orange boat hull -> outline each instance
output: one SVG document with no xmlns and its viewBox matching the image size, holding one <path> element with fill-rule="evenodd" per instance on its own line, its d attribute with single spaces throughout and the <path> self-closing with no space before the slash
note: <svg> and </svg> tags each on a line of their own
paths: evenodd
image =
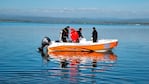
<svg viewBox="0 0 149 84">
<path fill-rule="evenodd" d="M 49 46 L 48 49 L 48 51 L 108 51 L 116 47 L 118 43 L 118 41 L 111 41 L 113 42 L 103 43 L 92 43 L 92 45 L 88 44 L 89 45 L 77 45 L 80 43 L 71 43 L 73 44 L 72 46 L 70 42 L 69 44 L 68 42 L 68 46 L 66 42 L 64 45 L 59 45 L 59 44 L 58 42 L 58 46 L 51 46 L 53 47 Z"/>
</svg>

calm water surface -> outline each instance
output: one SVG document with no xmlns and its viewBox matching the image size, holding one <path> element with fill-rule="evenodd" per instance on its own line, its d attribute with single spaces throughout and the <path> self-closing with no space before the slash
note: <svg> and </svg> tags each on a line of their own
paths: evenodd
<svg viewBox="0 0 149 84">
<path fill-rule="evenodd" d="M 40 84 L 47 84 L 51 83 L 64 84 L 98 84 L 102 83 L 107 84 L 148 84 L 149 82 L 148 77 L 149 79 L 149 37 L 148 39 L 149 33 L 149 26 L 145 25 L 98 25 L 76 24 L 50 24 L 28 23 L 8 23 L 0 22 L 0 57 L 1 61 L 0 62 L 0 84 L 34 84 L 32 83 Z M 87 40 L 90 40 L 91 36 L 92 29 L 93 25 L 97 30 L 99 34 L 99 39 L 118 39 L 119 41 L 118 47 L 113 50 L 113 53 L 98 53 L 76 52 L 50 53 L 49 61 L 45 60 L 36 50 L 40 45 L 41 39 L 45 36 L 49 36 L 53 40 L 59 40 L 59 33 L 61 29 L 67 25 L 71 26 L 77 29 L 82 26 L 83 30 L 82 33 Z M 66 62 L 66 66 L 62 65 Z"/>
</svg>

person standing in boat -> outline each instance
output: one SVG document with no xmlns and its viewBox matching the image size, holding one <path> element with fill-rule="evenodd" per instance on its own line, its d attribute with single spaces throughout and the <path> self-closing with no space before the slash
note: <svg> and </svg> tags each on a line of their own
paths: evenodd
<svg viewBox="0 0 149 84">
<path fill-rule="evenodd" d="M 69 38 L 69 28 L 71 27 L 68 26 L 64 28 L 60 33 L 60 37 L 62 42 L 67 42 L 67 38 Z"/>
<path fill-rule="evenodd" d="M 92 37 L 92 41 L 95 42 L 97 42 L 98 38 L 98 32 L 97 32 L 95 27 L 93 27 Z"/>
<path fill-rule="evenodd" d="M 79 28 L 78 32 L 77 30 L 79 36 L 78 41 L 79 43 L 80 38 L 83 38 L 82 32 L 82 28 Z"/>
<path fill-rule="evenodd" d="M 76 32 L 78 32 L 79 38 L 83 38 L 82 32 L 82 28 L 78 28 L 80 29 Z"/>
<path fill-rule="evenodd" d="M 73 28 L 71 28 L 71 32 L 70 35 L 72 42 L 77 42 L 79 38 L 78 32 Z"/>
</svg>

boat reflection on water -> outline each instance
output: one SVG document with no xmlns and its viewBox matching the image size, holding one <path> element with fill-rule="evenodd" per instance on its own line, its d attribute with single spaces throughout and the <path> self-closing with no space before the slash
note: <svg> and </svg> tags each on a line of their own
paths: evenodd
<svg viewBox="0 0 149 84">
<path fill-rule="evenodd" d="M 113 52 L 104 53 L 92 52 L 48 52 L 47 54 L 43 54 L 43 53 L 40 55 L 46 55 L 44 56 L 46 57 L 42 56 L 48 63 L 54 64 L 50 67 L 48 67 L 47 72 L 45 72 L 50 74 L 49 77 L 59 78 L 63 81 L 67 80 L 65 81 L 72 83 L 77 84 L 81 82 L 85 82 L 86 84 L 87 80 L 89 82 L 95 83 L 98 81 L 95 79 L 99 79 L 100 76 L 98 72 L 111 71 L 110 69 L 112 69 L 113 65 L 116 63 L 117 57 Z M 61 66 L 58 68 L 57 66 L 57 61 L 59 65 L 58 66 Z"/>
<path fill-rule="evenodd" d="M 117 57 L 112 51 L 110 52 L 101 52 L 103 53 L 99 52 L 101 53 L 97 52 L 54 52 L 40 51 L 40 53 L 42 57 L 47 64 L 49 60 L 50 61 L 51 58 L 54 59 L 58 60 L 60 63 L 60 67 L 63 68 L 75 66 L 83 64 L 82 65 L 88 64 L 92 66 L 90 67 L 97 67 L 98 65 L 105 64 L 112 64 L 116 62 L 117 58 Z"/>
<path fill-rule="evenodd" d="M 117 58 L 117 56 L 112 52 L 103 53 L 93 52 L 50 52 L 48 53 L 50 57 L 51 58 L 52 58 L 56 59 L 60 61 L 60 64 L 61 68 L 72 67 L 77 66 L 82 64 L 83 65 L 88 64 L 92 66 L 90 67 L 97 67 L 99 63 L 106 63 L 110 64 L 110 63 L 112 64 L 116 62 Z M 87 69 L 87 66 L 86 67 Z"/>
</svg>

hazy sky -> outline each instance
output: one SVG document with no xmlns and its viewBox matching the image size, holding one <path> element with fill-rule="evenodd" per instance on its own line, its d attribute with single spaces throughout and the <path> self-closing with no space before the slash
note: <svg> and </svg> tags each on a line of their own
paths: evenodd
<svg viewBox="0 0 149 84">
<path fill-rule="evenodd" d="M 45 16 L 66 17 L 108 17 L 127 18 L 149 18 L 149 0 L 0 0 L 0 14 L 25 15 Z"/>
</svg>

